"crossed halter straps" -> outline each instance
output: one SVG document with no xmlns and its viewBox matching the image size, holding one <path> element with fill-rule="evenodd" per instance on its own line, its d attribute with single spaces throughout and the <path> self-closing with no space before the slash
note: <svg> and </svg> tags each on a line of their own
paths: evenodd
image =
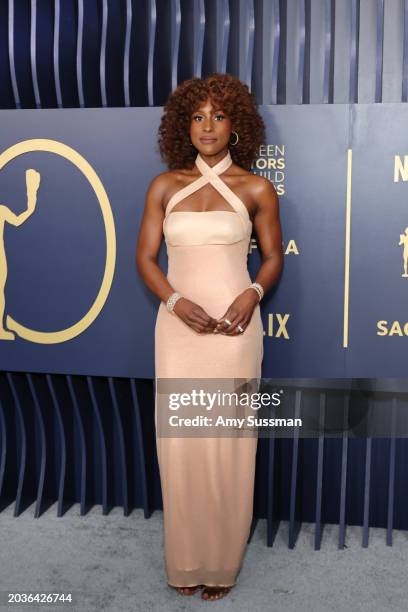
<svg viewBox="0 0 408 612">
<path fill-rule="evenodd" d="M 239 215 L 242 220 L 247 231 L 252 225 L 247 208 L 240 199 L 226 184 L 218 175 L 224 172 L 233 162 L 229 150 L 226 156 L 219 162 L 215 166 L 211 167 L 205 162 L 199 153 L 196 158 L 195 163 L 202 175 L 190 184 L 181 189 L 171 197 L 166 207 L 165 218 L 166 219 L 175 205 L 208 183 L 209 183 L 217 190 Z M 201 211 L 204 212 L 227 212 L 229 211 L 216 211 Z M 196 212 L 194 211 L 179 211 L 182 212 Z"/>
</svg>

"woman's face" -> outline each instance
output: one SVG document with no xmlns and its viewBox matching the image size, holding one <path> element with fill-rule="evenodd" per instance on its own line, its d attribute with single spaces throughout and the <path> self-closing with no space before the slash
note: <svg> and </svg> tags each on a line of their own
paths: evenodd
<svg viewBox="0 0 408 612">
<path fill-rule="evenodd" d="M 202 154 L 213 155 L 223 150 L 228 148 L 232 128 L 230 119 L 221 109 L 213 106 L 209 98 L 206 102 L 202 102 L 197 110 L 193 112 L 191 117 L 190 134 L 191 141 L 195 148 Z"/>
</svg>

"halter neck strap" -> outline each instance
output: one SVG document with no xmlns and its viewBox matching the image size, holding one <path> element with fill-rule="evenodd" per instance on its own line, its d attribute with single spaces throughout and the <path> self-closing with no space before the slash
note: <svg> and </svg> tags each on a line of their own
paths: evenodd
<svg viewBox="0 0 408 612">
<path fill-rule="evenodd" d="M 247 231 L 252 231 L 252 226 L 247 208 L 237 195 L 229 188 L 219 175 L 229 168 L 233 162 L 229 151 L 218 163 L 211 167 L 205 162 L 199 153 L 195 160 L 195 164 L 201 173 L 200 177 L 174 194 L 170 199 L 166 207 L 165 217 L 166 219 L 175 205 L 208 183 L 210 183 L 223 197 L 239 215 L 243 222 Z"/>
<path fill-rule="evenodd" d="M 205 162 L 198 152 L 195 162 L 195 164 L 198 168 L 203 176 L 210 175 L 211 172 L 215 173 L 218 175 L 222 173 L 229 168 L 233 164 L 229 149 L 227 153 L 215 166 L 211 167 Z"/>
</svg>

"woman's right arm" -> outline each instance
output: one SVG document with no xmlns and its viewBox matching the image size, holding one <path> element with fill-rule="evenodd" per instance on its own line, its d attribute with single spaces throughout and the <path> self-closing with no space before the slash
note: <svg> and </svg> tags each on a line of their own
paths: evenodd
<svg viewBox="0 0 408 612">
<path fill-rule="evenodd" d="M 136 249 L 136 264 L 139 273 L 148 288 L 158 297 L 165 303 L 174 291 L 157 262 L 157 258 L 160 248 L 163 235 L 162 225 L 164 220 L 163 199 L 167 187 L 166 174 L 161 174 L 152 180 L 147 190 L 144 209 Z"/>
</svg>

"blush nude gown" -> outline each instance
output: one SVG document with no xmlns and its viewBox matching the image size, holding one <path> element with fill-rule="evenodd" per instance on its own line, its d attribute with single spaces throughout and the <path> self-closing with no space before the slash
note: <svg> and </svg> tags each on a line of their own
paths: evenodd
<svg viewBox="0 0 408 612">
<path fill-rule="evenodd" d="M 199 585 L 234 586 L 243 561 L 253 515 L 253 498 L 257 437 L 160 437 L 157 432 L 158 405 L 157 386 L 159 379 L 201 378 L 216 379 L 260 379 L 263 354 L 263 329 L 259 304 L 255 307 L 251 320 L 244 332 L 236 336 L 210 333 L 198 334 L 173 313 L 169 312 L 162 301 L 157 314 L 155 329 L 155 410 L 156 440 L 163 501 L 164 550 L 168 584 L 177 587 Z M 217 319 L 223 316 L 229 305 L 252 281 L 247 270 L 247 258 L 252 227 L 247 208 L 219 176 L 232 164 L 230 152 L 211 169 L 198 154 L 195 162 L 202 176 L 173 195 L 166 208 L 163 228 L 168 258 L 167 278 L 174 290 L 203 307 L 208 314 Z M 209 182 L 219 192 L 230 206 L 230 210 L 192 211 L 172 211 L 175 205 Z"/>
</svg>

